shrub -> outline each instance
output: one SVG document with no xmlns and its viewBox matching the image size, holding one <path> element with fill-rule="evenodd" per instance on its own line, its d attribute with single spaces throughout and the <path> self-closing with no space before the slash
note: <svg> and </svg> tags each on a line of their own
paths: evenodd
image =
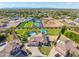
<svg viewBox="0 0 79 59">
<path fill-rule="evenodd" d="M 79 43 L 79 34 L 72 32 L 68 30 L 65 30 L 64 35 L 77 43 Z"/>
</svg>

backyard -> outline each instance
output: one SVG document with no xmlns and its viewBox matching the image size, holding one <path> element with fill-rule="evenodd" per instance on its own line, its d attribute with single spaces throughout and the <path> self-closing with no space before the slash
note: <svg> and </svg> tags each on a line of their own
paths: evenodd
<svg viewBox="0 0 79 59">
<path fill-rule="evenodd" d="M 58 35 L 59 34 L 61 29 L 46 29 L 47 33 L 47 35 Z"/>
<path fill-rule="evenodd" d="M 21 23 L 17 26 L 18 30 L 17 28 L 16 32 L 19 37 L 19 38 L 23 40 L 23 39 L 28 37 L 28 33 L 31 32 L 36 32 L 36 34 L 41 33 L 41 28 L 32 28 L 33 22 L 31 21 L 29 22 L 23 22 Z M 57 35 L 58 36 L 60 32 L 61 29 L 53 29 L 49 28 L 48 30 L 48 28 L 44 28 L 46 31 L 47 32 L 46 35 Z"/>
<path fill-rule="evenodd" d="M 24 22 L 20 23 L 17 27 L 17 28 L 21 28 L 32 27 L 33 23 L 34 22 Z"/>
<path fill-rule="evenodd" d="M 24 35 L 26 35 L 24 34 L 32 31 L 38 33 L 36 34 L 40 33 L 40 28 L 35 28 L 37 29 L 33 28 L 29 28 L 25 29 L 17 29 L 16 32 L 19 36 Z M 46 29 L 47 33 L 47 35 L 58 35 L 60 31 L 60 29 Z"/>
</svg>

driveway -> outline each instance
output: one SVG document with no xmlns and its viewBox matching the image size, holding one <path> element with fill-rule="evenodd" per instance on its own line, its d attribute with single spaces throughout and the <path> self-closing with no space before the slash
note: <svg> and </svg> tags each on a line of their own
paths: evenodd
<svg viewBox="0 0 79 59">
<path fill-rule="evenodd" d="M 46 56 L 42 54 L 38 49 L 38 47 L 29 47 L 29 49 L 32 53 L 31 57 L 44 57 Z"/>
<path fill-rule="evenodd" d="M 55 47 L 53 47 L 50 52 L 48 56 L 50 57 L 54 57 L 55 53 Z"/>
</svg>

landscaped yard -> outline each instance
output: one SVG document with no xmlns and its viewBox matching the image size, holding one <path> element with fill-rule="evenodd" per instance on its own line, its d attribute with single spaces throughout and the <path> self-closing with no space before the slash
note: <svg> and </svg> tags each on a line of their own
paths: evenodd
<svg viewBox="0 0 79 59">
<path fill-rule="evenodd" d="M 28 37 L 28 33 L 32 31 L 37 33 L 35 34 L 38 34 L 39 30 L 37 27 L 37 29 L 33 28 L 34 29 L 29 28 L 27 29 L 17 29 L 16 32 L 20 39 L 22 40 Z"/>
<path fill-rule="evenodd" d="M 17 27 L 18 28 L 23 28 L 28 27 L 32 27 L 33 23 L 34 22 L 24 22 L 20 23 Z"/>
<path fill-rule="evenodd" d="M 21 23 L 16 27 L 19 28 L 23 28 L 26 23 L 27 22 L 23 22 Z"/>
<path fill-rule="evenodd" d="M 29 31 L 30 32 L 36 32 L 36 34 L 41 33 L 40 29 L 41 30 L 40 28 L 27 28 L 25 29 L 17 29 L 16 32 L 18 36 L 20 39 L 21 40 L 27 39 Z M 48 36 L 52 35 L 51 36 L 54 35 L 58 36 L 60 31 L 60 29 L 46 29 L 47 33 L 47 35 L 50 35 Z M 54 39 L 55 39 L 55 38 L 54 37 Z"/>
<path fill-rule="evenodd" d="M 44 47 L 40 47 L 38 48 L 41 53 L 47 56 L 48 56 L 52 48 L 53 47 L 47 46 L 42 46 Z"/>
<path fill-rule="evenodd" d="M 79 43 L 79 34 L 71 31 L 69 30 L 65 30 L 64 35 L 70 39 L 76 42 L 77 43 Z"/>
<path fill-rule="evenodd" d="M 16 32 L 19 36 L 24 35 L 27 31 L 27 29 L 18 29 L 20 30 L 16 30 Z"/>
<path fill-rule="evenodd" d="M 33 23 L 32 20 L 31 22 L 27 22 L 24 26 L 25 27 L 32 27 Z"/>
<path fill-rule="evenodd" d="M 24 34 L 32 31 L 37 33 L 37 35 L 40 31 L 40 29 L 39 28 L 35 29 L 36 28 L 31 29 L 33 28 L 29 28 L 27 29 L 20 29 L 16 30 L 16 33 L 19 35 L 24 35 Z"/>
<path fill-rule="evenodd" d="M 61 29 L 46 29 L 47 33 L 47 35 L 58 35 Z"/>
<path fill-rule="evenodd" d="M 40 33 L 40 29 L 38 28 L 34 29 L 36 28 L 29 28 L 25 29 L 20 29 L 16 30 L 17 34 L 24 35 L 24 33 L 32 31 L 36 32 L 37 34 Z M 47 33 L 47 35 L 58 35 L 60 31 L 60 29 L 46 29 Z"/>
</svg>

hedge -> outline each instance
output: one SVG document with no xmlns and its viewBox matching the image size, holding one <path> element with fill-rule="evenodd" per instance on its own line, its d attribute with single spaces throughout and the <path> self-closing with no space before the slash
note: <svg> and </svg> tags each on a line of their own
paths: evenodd
<svg viewBox="0 0 79 59">
<path fill-rule="evenodd" d="M 72 32 L 68 30 L 65 30 L 64 35 L 70 39 L 76 42 L 77 43 L 79 43 L 79 34 Z"/>
</svg>

